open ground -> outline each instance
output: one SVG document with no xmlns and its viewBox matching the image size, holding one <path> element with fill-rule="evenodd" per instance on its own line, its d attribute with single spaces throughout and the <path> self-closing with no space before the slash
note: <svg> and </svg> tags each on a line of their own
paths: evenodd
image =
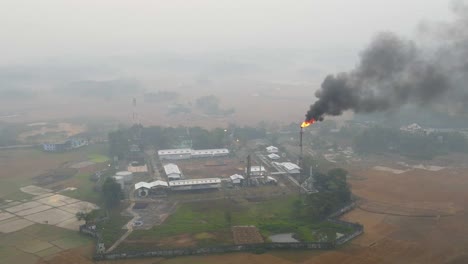
<svg viewBox="0 0 468 264">
<path fill-rule="evenodd" d="M 212 177 L 227 178 L 234 174 L 242 174 L 245 164 L 240 161 L 237 158 L 221 157 L 220 158 L 200 159 L 193 159 L 176 161 L 175 163 L 179 166 L 183 174 L 185 174 L 187 179 L 196 178 L 214 178 Z"/>
<path fill-rule="evenodd" d="M 57 154 L 53 153 L 46 153 L 32 148 L 28 149 L 4 150 L 0 151 L 0 213 L 0 263 L 35 263 L 41 260 L 47 261 L 63 251 L 83 246 L 88 247 L 93 244 L 93 240 L 79 234 L 76 230 L 79 224 L 74 213 L 92 205 L 88 202 L 97 201 L 92 188 L 94 184 L 90 180 L 90 173 L 80 172 L 81 169 L 69 169 L 75 164 L 98 158 L 102 160 L 101 154 L 106 152 L 102 145 L 95 145 L 74 151 Z M 31 184 L 39 184 L 47 189 L 33 186 Z M 84 197 L 87 202 L 79 201 Z M 60 193 L 53 192 L 51 188 Z M 92 251 L 88 251 L 90 256 Z"/>
<path fill-rule="evenodd" d="M 367 167 L 357 163 L 347 167 L 351 174 L 349 180 L 354 194 L 360 198 L 360 207 L 343 216 L 346 220 L 363 224 L 366 232 L 358 238 L 338 250 L 317 252 L 297 251 L 276 251 L 259 255 L 247 253 L 175 258 L 171 259 L 147 259 L 113 262 L 111 263 L 162 263 L 166 264 L 183 263 L 272 263 L 333 264 L 343 263 L 356 264 L 379 263 L 436 263 L 455 264 L 468 263 L 467 249 L 468 245 L 468 216 L 465 212 L 468 208 L 468 170 L 463 162 L 467 157 L 458 157 L 460 162 L 452 163 L 444 169 L 437 171 L 415 169 L 399 174 L 374 169 L 375 164 Z M 57 262 L 52 261 L 49 263 L 60 263 L 60 259 L 71 257 L 83 258 L 80 252 L 71 250 L 58 255 Z M 173 241 L 189 243 L 197 237 L 181 237 Z M 201 230 L 199 237 L 210 238 Z M 388 163 L 384 166 L 395 167 Z"/>
</svg>

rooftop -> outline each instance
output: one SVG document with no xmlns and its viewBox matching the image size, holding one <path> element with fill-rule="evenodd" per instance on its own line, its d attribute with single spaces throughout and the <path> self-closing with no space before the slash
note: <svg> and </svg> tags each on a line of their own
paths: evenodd
<svg viewBox="0 0 468 264">
<path fill-rule="evenodd" d="M 164 181 L 156 180 L 157 181 L 149 182 L 139 182 L 135 184 L 135 189 L 145 188 L 150 189 L 154 187 L 160 186 L 167 187 L 168 187 L 168 183 Z"/>
<path fill-rule="evenodd" d="M 221 183 L 221 179 L 219 178 L 205 178 L 203 179 L 199 179 L 181 180 L 177 180 L 169 182 L 169 186 L 173 187 L 174 186 L 182 186 L 193 185 L 212 184 L 216 184 Z"/>
<path fill-rule="evenodd" d="M 207 154 L 211 155 L 216 154 L 229 154 L 229 150 L 225 148 L 217 149 L 206 149 L 196 150 L 190 149 L 186 148 L 188 149 L 170 149 L 160 150 L 158 151 L 158 155 L 185 155 L 189 154 L 192 155 L 203 155 Z"/>
<path fill-rule="evenodd" d="M 265 171 L 265 168 L 262 166 L 251 166 L 251 172 L 254 172 Z"/>
<path fill-rule="evenodd" d="M 164 150 L 160 150 L 158 151 L 158 155 L 168 155 L 185 154 L 191 154 L 192 150 L 190 149 L 166 149 Z"/>
<path fill-rule="evenodd" d="M 289 171 L 293 170 L 297 170 L 295 169 L 299 170 L 300 168 L 299 166 L 293 163 L 289 162 L 284 162 L 279 164 L 285 168 L 285 169 Z"/>
<path fill-rule="evenodd" d="M 235 175 L 231 175 L 230 178 L 232 180 L 239 179 L 243 180 L 245 178 L 243 176 L 238 174 L 233 174 Z"/>
<path fill-rule="evenodd" d="M 164 168 L 166 175 L 173 174 L 181 174 L 179 167 L 176 164 L 170 163 L 165 165 L 164 164 Z"/>
</svg>

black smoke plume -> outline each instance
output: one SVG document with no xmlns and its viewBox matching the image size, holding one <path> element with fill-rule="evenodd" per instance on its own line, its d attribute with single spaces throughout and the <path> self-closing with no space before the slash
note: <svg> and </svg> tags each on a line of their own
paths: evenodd
<svg viewBox="0 0 468 264">
<path fill-rule="evenodd" d="M 306 120 L 314 119 L 321 121 L 325 115 L 337 116 L 348 110 L 358 113 L 382 112 L 394 109 L 406 104 L 415 104 L 421 106 L 431 106 L 447 104 L 445 108 L 457 111 L 466 109 L 468 96 L 468 6 L 456 2 L 453 6 L 454 13 L 456 18 L 453 23 L 424 25 L 420 28 L 425 30 L 421 37 L 425 41 L 419 45 L 414 41 L 403 39 L 392 33 L 379 33 L 361 54 L 357 67 L 349 72 L 326 76 L 320 88 L 315 94 L 318 99 L 310 108 L 306 115 Z"/>
</svg>

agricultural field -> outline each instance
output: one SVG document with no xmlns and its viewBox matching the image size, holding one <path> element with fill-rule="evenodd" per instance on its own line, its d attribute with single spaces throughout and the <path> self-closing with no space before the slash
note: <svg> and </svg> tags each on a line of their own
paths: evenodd
<svg viewBox="0 0 468 264">
<path fill-rule="evenodd" d="M 35 263 L 39 261 L 47 261 L 61 252 L 77 248 L 88 247 L 93 244 L 93 240 L 76 232 L 77 222 L 75 213 L 90 202 L 98 203 L 98 194 L 93 190 L 94 184 L 90 179 L 91 172 L 98 168 L 100 163 L 89 161 L 89 157 L 95 156 L 100 157 L 106 153 L 106 148 L 101 145 L 93 145 L 69 152 L 59 153 L 46 153 L 36 149 L 18 149 L 0 150 L 0 205 L 0 263 Z M 73 164 L 91 162 L 82 167 Z"/>
<path fill-rule="evenodd" d="M 23 264 L 34 263 L 42 259 L 47 260 L 54 257 L 57 253 L 74 248 L 83 246 L 92 243 L 91 239 L 85 236 L 81 236 L 78 232 L 69 230 L 54 226 L 38 224 L 34 224 L 18 231 L 11 233 L 0 235 L 0 263 L 19 263 Z"/>
</svg>

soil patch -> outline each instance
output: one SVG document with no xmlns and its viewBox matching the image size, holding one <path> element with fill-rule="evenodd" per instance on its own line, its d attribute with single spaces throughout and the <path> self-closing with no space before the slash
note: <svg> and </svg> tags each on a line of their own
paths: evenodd
<svg viewBox="0 0 468 264">
<path fill-rule="evenodd" d="M 36 184 L 40 186 L 46 186 L 56 182 L 71 178 L 72 177 L 78 172 L 78 169 L 72 168 L 59 168 L 57 169 L 51 170 L 47 172 L 33 178 L 33 179 L 35 183 Z"/>
<path fill-rule="evenodd" d="M 254 226 L 234 226 L 233 228 L 232 226 L 232 231 L 235 244 L 254 244 L 263 243 L 264 241 L 258 229 Z"/>
</svg>

